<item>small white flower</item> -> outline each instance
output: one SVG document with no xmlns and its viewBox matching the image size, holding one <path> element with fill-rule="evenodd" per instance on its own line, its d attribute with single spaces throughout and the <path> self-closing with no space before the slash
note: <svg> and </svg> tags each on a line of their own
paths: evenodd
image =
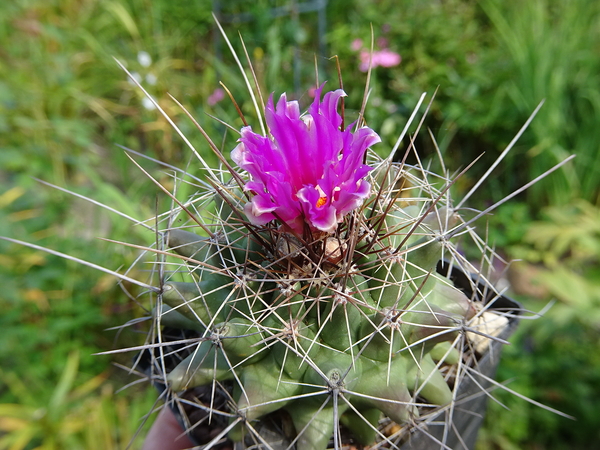
<svg viewBox="0 0 600 450">
<path fill-rule="evenodd" d="M 142 76 L 137 72 L 131 72 L 131 77 L 133 77 L 137 83 L 141 83 L 142 81 Z M 129 84 L 134 85 L 135 85 L 135 82 L 129 77 L 128 76 L 127 80 Z"/>
<path fill-rule="evenodd" d="M 151 57 L 148 52 L 143 51 L 139 51 L 137 56 L 139 64 L 143 67 L 148 67 L 151 65 L 152 61 Z"/>
<path fill-rule="evenodd" d="M 152 73 L 148 73 L 146 76 L 146 81 L 148 84 L 153 86 L 156 85 L 157 81 L 157 76 Z"/>
<path fill-rule="evenodd" d="M 154 110 L 156 107 L 152 101 L 147 97 L 144 97 L 142 100 L 142 104 L 145 109 L 150 110 Z"/>
</svg>

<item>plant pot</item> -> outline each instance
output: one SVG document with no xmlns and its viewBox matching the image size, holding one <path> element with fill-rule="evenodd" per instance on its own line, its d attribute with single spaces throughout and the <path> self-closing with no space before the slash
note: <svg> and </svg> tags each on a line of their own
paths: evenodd
<svg viewBox="0 0 600 450">
<path fill-rule="evenodd" d="M 484 354 L 473 357 L 472 364 L 476 365 L 477 373 L 473 370 L 475 380 L 463 376 L 456 391 L 455 408 L 437 408 L 432 412 L 423 415 L 414 426 L 403 426 L 396 433 L 400 450 L 420 450 L 446 448 L 458 450 L 474 448 L 478 431 L 484 419 L 489 388 L 493 384 L 486 379 L 493 379 L 500 359 L 502 345 L 501 341 L 491 340 Z M 223 382 L 216 390 L 211 386 L 196 387 L 177 396 L 184 401 L 171 403 L 171 408 L 184 429 L 188 429 L 189 438 L 198 445 L 204 445 L 214 440 L 228 425 L 228 419 L 216 414 L 210 415 L 206 408 L 193 407 L 193 403 L 209 405 L 216 410 L 226 411 L 231 386 Z M 494 295 L 493 290 L 483 282 L 475 279 L 447 261 L 439 261 L 436 272 L 451 279 L 453 283 L 469 297 L 486 305 L 489 311 L 503 313 L 508 316 L 508 324 L 496 337 L 505 341 L 516 329 L 521 306 L 509 297 Z M 185 344 L 180 342 L 199 337 L 197 332 L 187 330 L 163 329 L 163 342 L 174 342 L 163 349 L 165 367 L 170 371 L 185 355 Z M 285 450 L 294 436 L 285 437 L 286 419 L 277 411 L 260 421 L 261 433 L 270 434 L 269 442 L 273 450 Z M 153 374 L 160 373 L 160 369 L 154 371 L 153 366 L 158 360 L 158 349 L 142 351 L 136 359 L 139 368 L 147 374 L 162 395 L 167 387 Z M 225 438 L 212 448 L 222 449 L 235 447 L 232 442 Z M 236 444 L 235 449 L 244 448 L 243 444 Z M 247 447 L 253 446 L 248 442 Z"/>
<path fill-rule="evenodd" d="M 499 341 L 491 341 L 486 353 L 477 360 L 477 370 L 482 376 L 475 375 L 476 381 L 467 377 L 463 379 L 458 390 L 457 405 L 452 411 L 443 410 L 426 421 L 426 431 L 420 426 L 413 430 L 409 439 L 400 449 L 404 450 L 421 450 L 438 449 L 442 446 L 435 441 L 442 442 L 448 447 L 454 450 L 465 450 L 474 449 L 479 429 L 484 419 L 488 397 L 487 391 L 493 384 L 485 378 L 493 379 L 499 363 L 503 344 Z M 483 282 L 472 279 L 456 266 L 452 267 L 448 261 L 439 261 L 437 271 L 451 279 L 456 287 L 464 291 L 469 297 L 483 300 L 490 310 L 510 314 L 508 325 L 497 337 L 506 341 L 514 332 L 518 324 L 518 316 L 521 310 L 520 304 L 507 296 L 495 296 Z M 485 294 L 473 296 L 473 284 L 477 285 L 477 291 Z M 451 419 L 453 426 L 446 426 Z"/>
</svg>

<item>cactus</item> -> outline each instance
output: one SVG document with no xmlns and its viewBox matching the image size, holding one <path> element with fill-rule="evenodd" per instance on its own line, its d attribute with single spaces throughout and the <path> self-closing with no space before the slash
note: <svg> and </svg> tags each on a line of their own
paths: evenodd
<svg viewBox="0 0 600 450">
<path fill-rule="evenodd" d="M 452 415 L 464 399 L 457 396 L 464 378 L 471 378 L 483 397 L 492 379 L 474 377 L 485 363 L 490 342 L 505 343 L 501 337 L 515 311 L 511 302 L 503 313 L 489 311 L 489 306 L 504 299 L 475 267 L 455 249 L 456 236 L 468 236 L 481 251 L 481 260 L 491 266 L 497 254 L 470 227 L 474 221 L 568 162 L 569 158 L 489 208 L 465 220 L 460 214 L 462 204 L 491 172 L 495 164 L 457 206 L 448 193 L 453 182 L 447 174 L 435 174 L 423 167 L 394 162 L 395 149 L 384 159 L 372 150 L 380 137 L 361 120 L 346 126 L 339 107 L 345 93 L 340 89 L 325 93 L 321 84 L 306 114 L 301 115 L 299 105 L 282 95 L 276 103 L 271 96 L 263 113 L 256 107 L 262 134 L 245 125 L 228 159 L 201 130 L 225 168 L 210 170 L 201 190 L 184 204 L 171 195 L 178 205 L 156 220 L 156 228 L 139 221 L 157 234 L 156 247 L 143 248 L 157 257 L 151 284 L 59 252 L 10 238 L 3 239 L 73 260 L 142 287 L 151 294 L 152 326 L 149 340 L 154 340 L 135 361 L 151 358 L 146 370 L 153 381 L 165 384 L 167 405 L 180 412 L 190 434 L 201 427 L 203 448 L 223 448 L 224 439 L 236 442 L 236 448 L 247 446 L 278 449 L 315 450 L 352 445 L 401 448 L 415 429 L 425 432 L 445 412 L 441 437 L 430 436 L 435 445 L 447 449 L 447 436 L 453 430 Z M 457 284 L 453 266 L 461 268 L 462 283 Z M 196 151 L 205 168 L 209 167 Z"/>
<path fill-rule="evenodd" d="M 301 116 L 298 104 L 282 95 L 276 103 L 271 96 L 264 110 L 268 134 L 255 133 L 250 126 L 242 128 L 238 145 L 231 154 L 234 165 L 191 201 L 199 215 L 179 207 L 171 213 L 187 224 L 162 231 L 162 248 L 177 256 L 177 270 L 163 272 L 154 310 L 156 334 L 184 330 L 189 344 L 168 354 L 178 358 L 177 364 L 165 364 L 165 353 L 153 352 L 158 377 L 165 381 L 170 398 L 176 400 L 200 386 L 228 397 L 227 408 L 214 409 L 210 400 L 197 401 L 197 407 L 228 421 L 219 437 L 266 448 L 291 445 L 298 450 L 325 450 L 332 439 L 336 448 L 342 444 L 342 426 L 355 444 L 366 445 L 393 440 L 381 430 L 383 422 L 411 428 L 420 422 L 419 416 L 454 404 L 458 368 L 466 359 L 463 353 L 470 346 L 465 330 L 486 308 L 481 299 L 456 288 L 451 280 L 435 270 L 442 259 L 473 269 L 456 250 L 451 238 L 461 230 L 470 231 L 447 195 L 451 182 L 442 178 L 438 188 L 425 170 L 380 158 L 371 148 L 380 142 L 376 132 L 365 126 L 344 126 L 338 106 L 345 93 L 340 89 L 323 94 L 322 84 L 306 114 Z M 274 437 L 264 431 L 274 419 L 281 429 Z"/>
<path fill-rule="evenodd" d="M 491 266 L 497 256 L 470 224 L 572 159 L 568 158 L 488 209 L 463 219 L 461 205 L 491 172 L 493 166 L 457 206 L 448 194 L 455 179 L 431 172 L 423 166 L 393 162 L 394 149 L 386 159 L 370 148 L 379 144 L 379 136 L 361 121 L 345 126 L 339 107 L 345 93 L 340 89 L 325 93 L 321 84 L 306 114 L 301 115 L 298 102 L 269 98 L 262 134 L 244 126 L 229 160 L 200 129 L 226 169 L 210 169 L 201 190 L 184 204 L 170 194 L 177 206 L 156 219 L 156 227 L 139 222 L 156 233 L 155 247 L 139 247 L 156 257 L 150 284 L 125 274 L 47 248 L 9 238 L 3 239 L 75 261 L 144 288 L 151 297 L 152 324 L 149 343 L 134 360 L 151 380 L 166 387 L 166 405 L 178 412 L 188 431 L 205 448 L 228 448 L 232 440 L 237 448 L 321 450 L 349 445 L 401 448 L 419 432 L 441 448 L 450 448 L 447 444 L 474 445 L 474 435 L 465 443 L 453 421 L 473 397 L 485 398 L 491 385 L 513 392 L 480 372 L 498 359 L 497 349 L 519 312 L 455 247 L 456 236 L 467 236 L 481 252 L 481 261 Z M 570 417 L 518 394 L 522 398 L 564 417 Z M 468 392 L 458 395 L 465 380 L 471 380 Z M 442 424 L 441 434 L 427 428 Z"/>
<path fill-rule="evenodd" d="M 512 393 L 480 372 L 499 354 L 490 343 L 503 343 L 510 320 L 515 324 L 516 304 L 503 297 L 455 247 L 456 236 L 467 236 L 481 252 L 481 262 L 491 265 L 498 256 L 470 226 L 474 221 L 569 161 L 564 161 L 491 207 L 467 219 L 460 214 L 462 202 L 455 206 L 448 192 L 455 181 L 419 166 L 393 162 L 393 154 L 383 159 L 371 148 L 379 143 L 379 136 L 361 121 L 345 126 L 339 107 L 345 94 L 340 88 L 324 94 L 321 84 L 306 114 L 301 115 L 298 103 L 281 96 L 276 103 L 271 96 L 265 108 L 266 128 L 258 134 L 248 125 L 241 130 L 238 144 L 227 159 L 201 130 L 226 169 L 210 169 L 200 191 L 183 204 L 170 194 L 177 206 L 156 219 L 156 227 L 141 223 L 156 233 L 155 247 L 139 247 L 156 256 L 150 283 L 111 270 L 47 248 L 9 238 L 2 239 L 67 258 L 144 288 L 151 297 L 152 325 L 148 344 L 135 361 L 150 379 L 166 388 L 166 405 L 178 412 L 189 433 L 206 449 L 229 447 L 232 440 L 237 448 L 321 450 L 349 445 L 402 448 L 416 431 L 444 449 L 451 441 L 466 446 L 452 419 L 474 397 L 484 398 L 491 383 Z M 458 395 L 465 379 L 473 381 L 466 395 Z M 442 424 L 442 433 L 429 432 L 428 427 Z M 528 400 L 555 413 L 565 414 Z"/>
</svg>

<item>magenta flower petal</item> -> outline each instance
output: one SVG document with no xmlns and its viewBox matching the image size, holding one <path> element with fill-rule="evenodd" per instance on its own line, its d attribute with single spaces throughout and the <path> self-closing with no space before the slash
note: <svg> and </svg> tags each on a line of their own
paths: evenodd
<svg viewBox="0 0 600 450">
<path fill-rule="evenodd" d="M 333 232 L 346 214 L 359 207 L 370 192 L 370 184 L 364 179 L 371 168 L 363 163 L 366 149 L 380 141 L 379 136 L 369 128 L 365 127 L 353 132 L 349 128 L 341 131 L 342 117 L 337 111 L 340 98 L 346 95 L 341 89 L 326 93 L 321 101 L 322 86 L 315 90 L 315 98 L 305 115 L 301 116 L 298 103 L 294 101 L 288 101 L 284 93 L 275 105 L 272 95 L 268 100 L 265 113 L 266 122 L 271 134 L 266 137 L 253 132 L 251 127 L 243 127 L 238 145 L 231 153 L 233 161 L 251 176 L 243 189 L 254 194 L 251 200 L 245 207 L 245 212 L 252 224 L 263 225 L 275 219 L 279 220 L 297 234 L 302 235 L 306 225 L 312 230 Z"/>
</svg>

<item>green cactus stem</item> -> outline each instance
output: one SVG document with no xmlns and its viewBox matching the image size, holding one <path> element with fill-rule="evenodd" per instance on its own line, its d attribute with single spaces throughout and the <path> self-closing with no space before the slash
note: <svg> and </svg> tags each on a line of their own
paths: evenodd
<svg viewBox="0 0 600 450">
<path fill-rule="evenodd" d="M 242 129 L 239 143 L 231 157 L 246 173 L 232 173 L 240 185 L 211 183 L 215 190 L 204 195 L 207 223 L 201 233 L 213 232 L 208 238 L 193 234 L 193 228 L 170 229 L 165 233 L 167 246 L 188 264 L 189 274 L 179 264 L 161 285 L 160 325 L 198 331 L 199 342 L 181 350 L 181 360 L 166 376 L 170 393 L 176 397 L 184 391 L 201 385 L 223 390 L 229 398 L 228 410 L 222 412 L 233 425 L 228 437 L 237 442 L 262 441 L 255 433 L 278 412 L 292 421 L 291 439 L 297 450 L 325 450 L 331 439 L 340 446 L 340 423 L 349 428 L 355 442 L 369 446 L 377 439 L 388 439 L 378 431 L 380 419 L 404 426 L 417 422 L 423 412 L 450 404 L 454 398 L 452 377 L 442 375 L 463 360 L 465 326 L 478 312 L 473 300 L 435 270 L 442 257 L 458 255 L 445 233 L 461 220 L 446 196 L 434 196 L 435 189 L 402 165 L 368 155 L 369 167 L 364 162 L 365 143 L 378 141 L 370 129 L 341 130 L 341 119 L 334 110 L 342 91 L 334 91 L 327 104 L 314 103 L 308 118 L 296 117 L 297 105 L 282 98 L 276 107 L 272 99 L 268 104 L 269 136 L 255 134 L 249 126 Z M 316 162 L 329 149 L 334 158 L 317 167 Z M 316 152 L 298 161 L 300 150 Z M 292 132 L 284 132 L 283 124 L 291 124 Z M 294 140 L 305 136 L 302 146 Z"/>
</svg>

